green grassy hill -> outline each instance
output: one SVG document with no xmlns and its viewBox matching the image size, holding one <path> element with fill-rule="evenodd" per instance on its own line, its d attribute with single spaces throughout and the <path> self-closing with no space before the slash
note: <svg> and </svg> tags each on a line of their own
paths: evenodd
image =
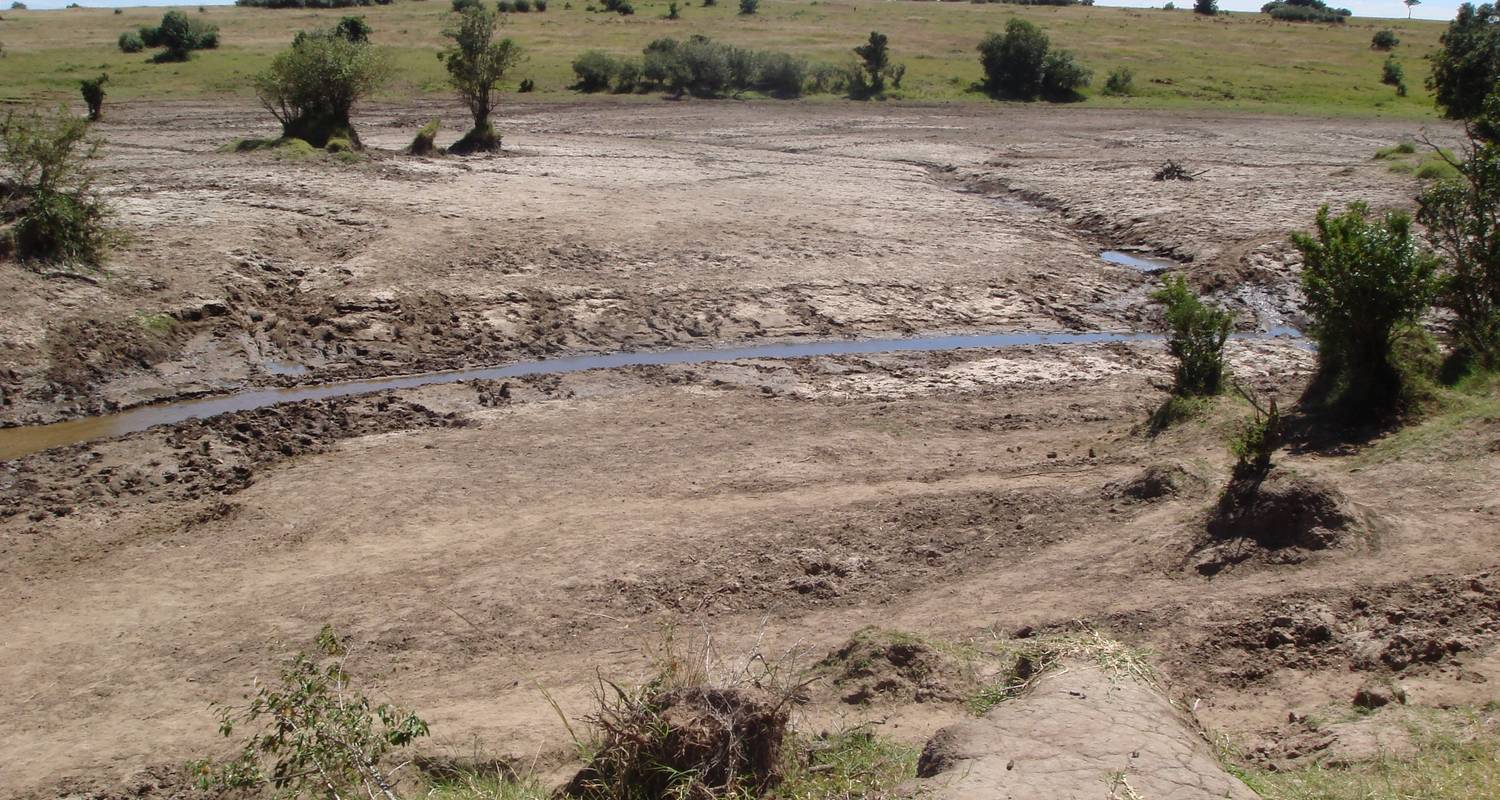
<svg viewBox="0 0 1500 800">
<path fill-rule="evenodd" d="M 632 17 L 586 11 L 587 0 L 553 0 L 547 13 L 510 14 L 504 31 L 527 47 L 529 58 L 515 78 L 532 77 L 542 97 L 572 96 L 570 60 L 589 47 L 633 55 L 655 37 L 700 33 L 735 44 L 786 51 L 816 61 L 843 63 L 853 58 L 850 49 L 875 29 L 889 34 L 894 58 L 909 68 L 897 100 L 990 102 L 969 88 L 981 76 L 974 47 L 986 31 L 1001 30 L 1010 16 L 1028 17 L 1093 69 L 1095 78 L 1086 106 L 1206 109 L 1420 118 L 1435 113 L 1423 83 L 1428 71 L 1424 56 L 1436 47 L 1444 22 L 1354 19 L 1346 25 L 1282 24 L 1259 14 L 1230 14 L 1208 19 L 1186 11 L 1084 7 L 1065 8 L 900 0 L 861 2 L 762 0 L 759 15 L 740 16 L 734 0 L 721 0 L 717 7 L 683 4 L 681 20 L 665 20 L 667 0 L 640 0 Z M 384 93 L 390 101 L 445 89 L 441 65 L 434 56 L 450 8 L 447 0 L 403 1 L 393 5 L 345 11 L 266 10 L 228 7 L 184 8 L 221 26 L 223 48 L 197 54 L 189 64 L 152 65 L 145 54 L 123 55 L 115 45 L 119 32 L 158 21 L 164 9 L 33 11 L 1 11 L 0 100 L 34 100 L 66 95 L 76 99 L 78 79 L 108 70 L 112 99 L 250 96 L 248 81 L 297 30 L 328 25 L 346 13 L 363 14 L 375 29 L 374 41 L 392 49 L 399 77 Z M 1405 68 L 1411 95 L 1402 99 L 1378 80 L 1385 54 L 1369 48 L 1374 31 L 1393 27 L 1402 41 L 1394 52 Z M 1137 95 L 1127 98 L 1104 97 L 1098 90 L 1111 68 L 1133 69 Z"/>
</svg>

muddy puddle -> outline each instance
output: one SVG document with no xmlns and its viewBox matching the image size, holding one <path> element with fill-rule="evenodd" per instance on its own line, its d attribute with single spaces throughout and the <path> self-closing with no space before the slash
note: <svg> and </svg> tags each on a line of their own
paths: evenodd
<svg viewBox="0 0 1500 800">
<path fill-rule="evenodd" d="M 691 364 L 746 359 L 779 359 L 869 353 L 930 351 L 1034 345 L 1140 341 L 1161 338 L 1151 334 L 1098 332 L 1088 333 L 1004 333 L 769 344 L 705 349 L 686 349 L 594 355 L 520 362 L 504 366 L 427 373 L 288 388 L 260 389 L 139 407 L 118 413 L 42 425 L 0 429 L 0 460 L 12 459 L 55 447 L 138 432 L 157 426 L 284 403 L 323 399 L 484 379 L 498 379 L 634 366 Z"/>
<path fill-rule="evenodd" d="M 1183 265 L 1169 259 L 1147 256 L 1114 250 L 1107 250 L 1100 253 L 1100 258 L 1109 263 L 1129 267 L 1148 274 L 1153 274 L 1180 267 Z"/>
</svg>

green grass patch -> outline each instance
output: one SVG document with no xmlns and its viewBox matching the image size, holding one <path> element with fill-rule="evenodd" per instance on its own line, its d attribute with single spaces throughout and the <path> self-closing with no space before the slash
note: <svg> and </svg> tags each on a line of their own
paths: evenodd
<svg viewBox="0 0 1500 800">
<path fill-rule="evenodd" d="M 138 312 L 135 317 L 136 323 L 145 330 L 158 335 L 168 335 L 175 329 L 177 321 L 172 315 L 165 313 L 156 313 Z"/>
<path fill-rule="evenodd" d="M 1500 418 L 1500 372 L 1475 371 L 1467 374 L 1450 387 L 1435 385 L 1424 386 L 1424 406 L 1415 412 L 1416 419 L 1399 430 L 1383 438 L 1358 458 L 1356 466 L 1366 466 L 1410 458 L 1450 457 L 1473 439 L 1469 434 L 1478 427 Z"/>
<path fill-rule="evenodd" d="M 1072 50 L 1096 75 L 1082 105 L 1110 108 L 1211 109 L 1252 112 L 1431 119 L 1436 115 L 1426 88 L 1427 54 L 1435 50 L 1445 22 L 1352 18 L 1346 26 L 1290 25 L 1256 13 L 1229 13 L 1210 18 L 1184 12 L 1090 6 L 1058 7 L 997 4 L 892 2 L 868 3 L 763 0 L 755 15 L 739 15 L 736 2 L 682 6 L 682 20 L 665 20 L 669 0 L 640 0 L 632 17 L 587 12 L 581 0 L 568 9 L 554 1 L 546 13 L 507 14 L 504 33 L 526 47 L 529 57 L 513 78 L 535 80 L 537 102 L 573 97 L 571 61 L 588 48 L 635 58 L 652 39 L 700 34 L 740 47 L 786 52 L 809 61 L 842 65 L 854 59 L 851 49 L 875 29 L 889 35 L 892 59 L 909 69 L 893 101 L 992 103 L 970 88 L 982 77 L 975 48 L 985 32 L 1002 30 L 1010 17 L 1026 18 L 1043 28 L 1056 46 Z M 78 80 L 108 71 L 111 101 L 231 98 L 252 107 L 255 102 L 250 80 L 298 31 L 334 25 L 348 10 L 214 8 L 208 18 L 220 28 L 223 45 L 178 64 L 151 64 L 146 55 L 121 53 L 116 44 L 120 32 L 160 22 L 160 8 L 6 12 L 6 58 L 0 60 L 0 101 L 78 101 Z M 443 45 L 450 4 L 436 0 L 359 8 L 373 29 L 372 42 L 390 49 L 395 78 L 376 100 L 398 102 L 448 90 L 442 64 L 433 56 Z M 1385 54 L 1368 47 L 1374 31 L 1389 26 L 1399 35 L 1411 93 L 1396 98 L 1378 81 Z M 1103 91 L 1108 71 L 1129 68 L 1134 79 L 1129 96 L 1106 96 Z M 647 97 L 590 98 L 590 102 L 639 102 Z M 821 95 L 805 103 L 839 100 Z"/>
<path fill-rule="evenodd" d="M 1216 404 L 1216 397 L 1184 396 L 1174 394 L 1153 411 L 1147 423 L 1148 433 L 1153 436 L 1181 423 L 1204 418 Z"/>
<path fill-rule="evenodd" d="M 1465 800 L 1500 796 L 1500 742 L 1492 712 L 1457 711 L 1453 720 L 1411 726 L 1416 752 L 1404 757 L 1383 755 L 1364 763 L 1338 767 L 1310 766 L 1285 771 L 1235 770 L 1239 777 L 1265 800 Z"/>
<path fill-rule="evenodd" d="M 861 729 L 849 731 L 812 737 L 796 736 L 786 750 L 785 779 L 769 796 L 775 800 L 841 800 L 845 798 L 890 797 L 898 786 L 915 777 L 919 751 L 916 747 L 874 735 Z"/>
<path fill-rule="evenodd" d="M 432 800 L 550 800 L 552 793 L 535 778 L 517 778 L 496 773 L 463 772 L 455 776 L 432 782 L 420 796 Z"/>
</svg>

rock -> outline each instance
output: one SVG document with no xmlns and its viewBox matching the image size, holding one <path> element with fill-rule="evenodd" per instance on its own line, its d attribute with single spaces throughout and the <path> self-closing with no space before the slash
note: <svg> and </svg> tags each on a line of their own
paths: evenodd
<svg viewBox="0 0 1500 800">
<path fill-rule="evenodd" d="M 1138 797 L 1178 800 L 1254 800 L 1255 794 L 1223 769 L 1213 756 L 1191 719 L 1151 688 L 1121 676 L 1108 674 L 1093 661 L 1075 660 L 1041 679 L 1029 694 L 1001 703 L 982 717 L 942 729 L 925 746 L 917 768 L 922 790 L 936 800 L 1095 800 L 1109 795 L 1102 776 L 1121 775 Z"/>
</svg>

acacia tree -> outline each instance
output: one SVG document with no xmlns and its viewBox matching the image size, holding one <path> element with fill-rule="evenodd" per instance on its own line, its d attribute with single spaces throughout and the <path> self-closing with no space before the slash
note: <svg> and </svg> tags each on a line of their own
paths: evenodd
<svg viewBox="0 0 1500 800">
<path fill-rule="evenodd" d="M 1449 119 L 1472 119 L 1482 112 L 1485 97 L 1490 93 L 1500 75 L 1500 21 L 1494 5 L 1486 4 L 1476 7 L 1471 3 L 1463 3 L 1440 39 L 1442 48 L 1429 56 L 1432 67 L 1426 84 L 1434 93 L 1436 103 Z"/>
<path fill-rule="evenodd" d="M 499 15 L 482 6 L 471 6 L 462 11 L 457 25 L 443 32 L 454 43 L 441 54 L 449 75 L 450 83 L 470 109 L 474 122 L 473 128 L 449 151 L 461 154 L 475 152 L 492 152 L 500 148 L 501 138 L 494 129 L 489 119 L 499 102 L 498 88 L 509 70 L 521 61 L 522 48 L 510 38 L 494 40 Z"/>
<path fill-rule="evenodd" d="M 281 123 L 284 137 L 301 139 L 316 147 L 326 147 L 331 139 L 346 139 L 351 147 L 358 149 L 361 145 L 350 120 L 351 111 L 356 102 L 372 93 L 387 78 L 388 70 L 384 54 L 366 42 L 354 41 L 336 32 L 298 33 L 291 47 L 274 58 L 270 67 L 255 78 L 256 92 L 262 103 Z"/>
</svg>

